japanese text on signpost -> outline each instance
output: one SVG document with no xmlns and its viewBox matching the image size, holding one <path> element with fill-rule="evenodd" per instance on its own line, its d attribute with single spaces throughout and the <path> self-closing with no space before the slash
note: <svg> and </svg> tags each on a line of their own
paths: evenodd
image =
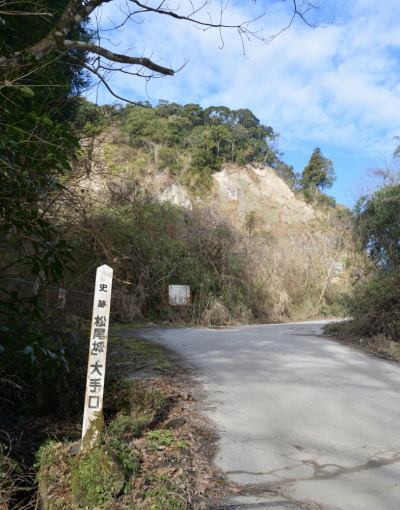
<svg viewBox="0 0 400 510">
<path fill-rule="evenodd" d="M 113 269 L 106 265 L 97 268 L 96 277 L 90 340 L 87 377 L 82 435 L 83 440 L 90 426 L 92 420 L 94 420 L 102 410 L 106 362 L 107 346 L 110 310 Z"/>
</svg>

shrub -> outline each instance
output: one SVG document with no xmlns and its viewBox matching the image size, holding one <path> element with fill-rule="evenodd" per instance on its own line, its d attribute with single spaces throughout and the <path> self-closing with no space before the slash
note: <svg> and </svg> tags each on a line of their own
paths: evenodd
<svg viewBox="0 0 400 510">
<path fill-rule="evenodd" d="M 367 336 L 384 335 L 389 339 L 400 342 L 400 279 L 398 274 L 385 275 L 380 272 L 368 280 L 359 284 L 355 287 L 354 292 L 349 304 L 350 312 L 356 323 L 359 334 Z"/>
<path fill-rule="evenodd" d="M 400 267 L 400 184 L 382 187 L 370 196 L 362 197 L 357 204 L 355 209 L 356 219 L 356 231 L 365 249 L 367 249 L 369 254 L 379 267 L 388 270 Z"/>
<path fill-rule="evenodd" d="M 139 436 L 148 425 L 150 420 L 148 416 L 137 416 L 135 419 L 131 416 L 123 415 L 119 415 L 111 421 L 107 429 L 107 436 L 114 436 L 121 437 L 125 435 Z"/>
<path fill-rule="evenodd" d="M 385 338 L 389 341 L 399 342 L 400 338 L 400 231 L 399 223 L 400 219 L 400 184 L 392 184 L 380 188 L 369 196 L 365 196 L 360 199 L 355 208 L 355 233 L 357 238 L 369 257 L 370 264 L 368 278 L 362 280 L 355 286 L 353 295 L 349 301 L 350 312 L 354 319 L 352 329 L 359 335 L 370 337 Z"/>
<path fill-rule="evenodd" d="M 17 313 L 10 312 L 2 327 L 2 335 L 0 347 L 0 359 L 2 380 L 11 382 L 14 389 L 13 399 L 4 401 L 4 406 L 14 407 L 20 411 L 37 413 L 52 412 L 69 412 L 78 406 L 83 406 L 83 391 L 85 371 L 85 350 L 81 335 L 78 331 L 70 331 L 59 316 L 60 324 L 55 324 L 38 315 L 37 309 L 31 307 L 29 301 L 25 301 L 25 314 L 20 306 L 24 301 L 18 300 L 19 309 Z M 74 385 L 69 384 L 69 380 L 74 380 Z"/>
</svg>

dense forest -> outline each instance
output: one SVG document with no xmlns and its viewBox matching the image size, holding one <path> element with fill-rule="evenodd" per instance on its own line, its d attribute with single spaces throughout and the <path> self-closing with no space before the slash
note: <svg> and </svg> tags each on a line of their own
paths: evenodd
<svg viewBox="0 0 400 510">
<path fill-rule="evenodd" d="M 127 135 L 124 141 L 131 147 L 142 150 L 148 154 L 152 154 L 159 170 L 167 169 L 173 175 L 182 179 L 186 173 L 186 182 L 191 178 L 206 191 L 210 184 L 210 177 L 212 173 L 221 169 L 221 165 L 228 162 L 243 165 L 249 163 L 257 163 L 274 168 L 278 174 L 294 187 L 298 185 L 298 177 L 292 167 L 283 162 L 276 147 L 277 135 L 270 126 L 263 125 L 249 109 L 232 110 L 223 106 L 212 106 L 204 108 L 197 104 L 182 105 L 161 101 L 154 108 L 149 102 L 142 105 L 113 108 L 107 106 L 98 107 L 82 101 L 74 124 L 88 134 L 98 131 L 109 122 L 117 122 L 122 132 Z"/>
<path fill-rule="evenodd" d="M 296 173 L 293 167 L 284 162 L 278 148 L 279 135 L 275 133 L 272 127 L 263 125 L 253 112 L 247 109 L 232 110 L 225 106 L 212 106 L 204 108 L 197 104 L 180 105 L 161 100 L 154 108 L 150 103 L 135 106 L 115 107 L 105 106 L 99 107 L 81 100 L 73 123 L 78 131 L 88 136 L 98 133 L 108 124 L 115 123 L 126 136 L 123 142 L 133 148 L 141 149 L 151 156 L 160 171 L 168 169 L 169 173 L 186 183 L 192 178 L 195 189 L 199 184 L 205 191 L 211 186 L 210 175 L 219 170 L 224 163 L 233 163 L 239 165 L 253 163 L 272 168 L 289 186 L 293 191 L 302 191 L 305 199 L 311 201 L 319 200 L 333 205 L 335 200 L 319 193 L 326 188 L 330 188 L 335 180 L 335 175 L 332 162 L 325 158 L 320 149 L 315 149 L 303 173 Z"/>
</svg>

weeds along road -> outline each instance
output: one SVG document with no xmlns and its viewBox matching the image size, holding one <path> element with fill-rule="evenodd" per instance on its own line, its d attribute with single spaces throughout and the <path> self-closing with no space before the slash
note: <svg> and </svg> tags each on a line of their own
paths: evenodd
<svg viewBox="0 0 400 510">
<path fill-rule="evenodd" d="M 319 504 L 310 508 L 350 510 L 400 510 L 400 366 L 372 358 L 322 337 L 322 322 L 275 325 L 261 325 L 224 329 L 152 329 L 141 334 L 181 353 L 194 368 L 207 394 L 204 411 L 215 424 L 220 434 L 219 451 L 215 459 L 216 464 L 232 480 L 247 487 L 250 496 L 230 508 L 278 509 L 303 508 L 290 503 L 291 499 Z M 273 488 L 286 497 L 277 499 L 259 496 Z"/>
</svg>

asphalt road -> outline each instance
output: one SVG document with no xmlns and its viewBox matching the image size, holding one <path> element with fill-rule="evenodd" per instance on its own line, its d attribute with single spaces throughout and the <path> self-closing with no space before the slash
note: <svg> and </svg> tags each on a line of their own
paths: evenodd
<svg viewBox="0 0 400 510">
<path fill-rule="evenodd" d="M 375 359 L 322 337 L 321 323 L 298 323 L 294 324 L 248 326 L 229 329 L 160 329 L 147 331 L 145 335 L 178 352 L 185 357 L 194 368 L 207 394 L 204 411 L 215 424 L 220 434 L 219 449 L 215 461 L 231 480 L 247 486 L 250 496 L 234 502 L 226 508 L 283 509 L 303 508 L 291 500 L 318 504 L 314 508 L 349 510 L 400 510 L 400 366 Z M 275 489 L 281 496 L 261 495 L 269 489 Z"/>
</svg>

